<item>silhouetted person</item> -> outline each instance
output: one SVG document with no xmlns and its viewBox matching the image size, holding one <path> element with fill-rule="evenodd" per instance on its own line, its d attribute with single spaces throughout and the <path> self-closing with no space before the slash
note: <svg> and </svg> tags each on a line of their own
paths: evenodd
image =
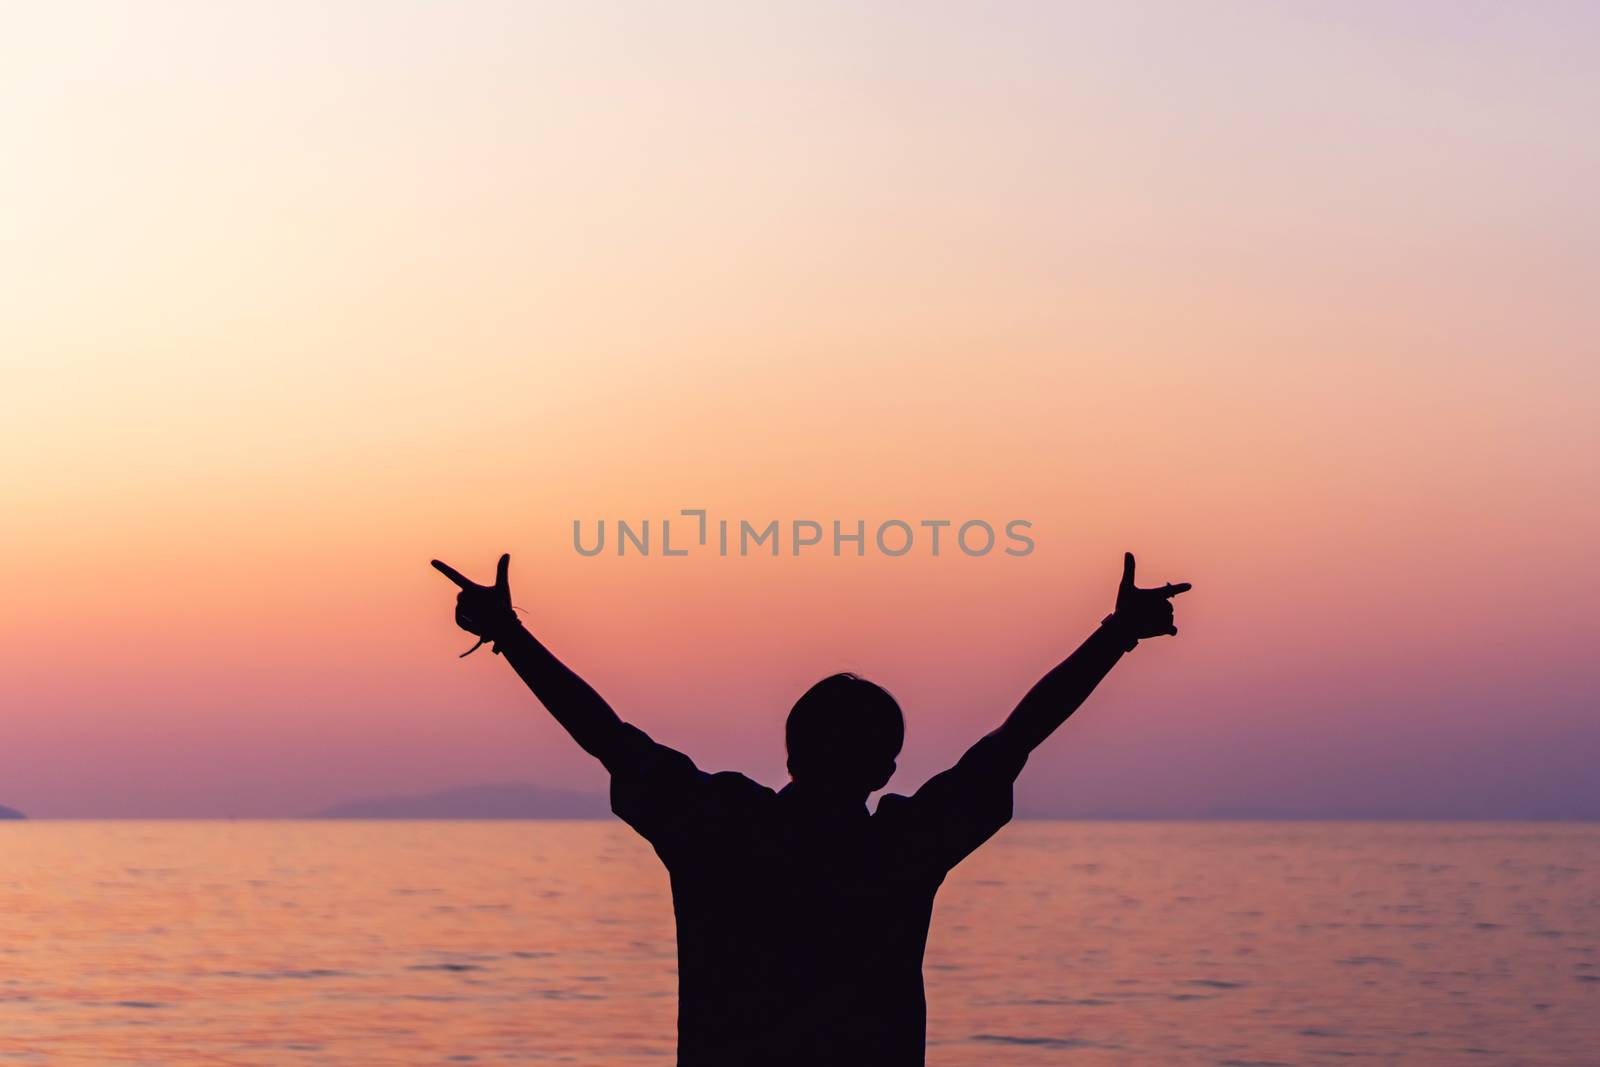
<svg viewBox="0 0 1600 1067">
<path fill-rule="evenodd" d="M 1127 554 L 1114 612 L 1069 657 L 1037 682 L 1003 723 L 909 797 L 886 793 L 870 814 L 865 803 L 893 774 L 905 731 L 900 707 L 884 689 L 848 673 L 824 678 L 799 698 L 788 718 L 786 735 L 791 782 L 776 792 L 736 772 L 710 774 L 619 718 L 599 695 L 522 627 L 511 606 L 507 556 L 500 557 L 494 586 L 479 586 L 438 560 L 434 566 L 459 586 L 456 622 L 501 653 L 560 724 L 610 771 L 612 809 L 651 843 L 670 872 L 679 943 L 679 1067 L 856 1064 L 892 1067 L 924 1064 L 925 1010 L 921 966 L 935 893 L 948 871 L 1011 819 L 1013 783 L 1032 749 L 1053 732 L 1140 639 L 1176 633 L 1170 598 L 1190 588 L 1187 583 L 1146 590 L 1134 587 L 1134 556 Z"/>
</svg>

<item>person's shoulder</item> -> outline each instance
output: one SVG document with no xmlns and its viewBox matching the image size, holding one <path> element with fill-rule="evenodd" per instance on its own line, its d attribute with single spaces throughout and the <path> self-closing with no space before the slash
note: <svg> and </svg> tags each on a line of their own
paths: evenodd
<svg viewBox="0 0 1600 1067">
<path fill-rule="evenodd" d="M 886 793 L 879 797 L 873 813 L 874 818 L 883 817 L 892 819 L 898 814 L 904 811 L 911 798 L 897 793 Z"/>
<path fill-rule="evenodd" d="M 769 787 L 757 782 L 740 772 L 734 771 L 721 771 L 709 775 L 708 781 L 710 788 L 726 796 L 748 797 L 753 799 L 776 796 L 776 792 Z"/>
<path fill-rule="evenodd" d="M 721 771 L 709 774 L 709 780 L 713 787 L 723 791 L 775 795 L 775 791 L 737 771 Z"/>
</svg>

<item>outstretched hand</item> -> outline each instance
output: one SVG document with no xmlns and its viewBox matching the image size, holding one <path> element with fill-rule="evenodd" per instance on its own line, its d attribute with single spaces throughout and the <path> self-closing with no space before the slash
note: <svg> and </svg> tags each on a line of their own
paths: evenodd
<svg viewBox="0 0 1600 1067">
<path fill-rule="evenodd" d="M 1113 616 L 1129 636 L 1138 639 L 1177 634 L 1171 598 L 1192 588 L 1190 583 L 1170 583 L 1154 588 L 1139 588 L 1134 585 L 1135 560 L 1132 553 L 1125 553 L 1123 573 L 1119 587 Z"/>
<path fill-rule="evenodd" d="M 431 561 L 431 565 L 459 587 L 455 617 L 458 626 L 479 638 L 478 642 L 460 656 L 467 656 L 487 641 L 492 641 L 516 625 L 515 613 L 511 603 L 508 576 L 510 558 L 508 553 L 499 558 L 494 586 L 485 586 L 472 582 L 453 568 L 437 559 Z"/>
</svg>

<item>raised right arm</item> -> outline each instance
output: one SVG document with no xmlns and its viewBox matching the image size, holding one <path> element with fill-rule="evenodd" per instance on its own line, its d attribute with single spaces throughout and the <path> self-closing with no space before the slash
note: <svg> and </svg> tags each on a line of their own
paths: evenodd
<svg viewBox="0 0 1600 1067">
<path fill-rule="evenodd" d="M 522 626 L 511 606 L 508 577 L 509 555 L 500 557 L 494 586 L 485 586 L 472 582 L 448 565 L 434 559 L 431 564 L 459 587 L 456 611 L 457 625 L 493 645 L 493 652 L 502 654 L 544 707 L 586 752 L 600 760 L 612 773 L 650 741 L 641 732 L 622 721 L 601 695 Z"/>
</svg>

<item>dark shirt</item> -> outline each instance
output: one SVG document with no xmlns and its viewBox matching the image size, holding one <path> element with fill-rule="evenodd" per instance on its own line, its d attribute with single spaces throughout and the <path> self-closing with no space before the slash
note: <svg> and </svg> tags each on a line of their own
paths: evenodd
<svg viewBox="0 0 1600 1067">
<path fill-rule="evenodd" d="M 921 965 L 935 893 L 948 871 L 1003 826 L 1012 815 L 1012 784 L 1027 757 L 990 736 L 978 741 L 955 766 L 933 777 L 911 797 L 886 793 L 871 814 L 863 805 L 844 810 L 823 804 L 795 782 L 776 792 L 736 772 L 704 773 L 688 758 L 630 727 L 624 755 L 610 761 L 612 809 L 651 843 L 670 872 L 677 927 L 679 966 L 679 1066 L 868 1064 L 880 1067 L 923 1065 L 926 1014 Z"/>
</svg>

